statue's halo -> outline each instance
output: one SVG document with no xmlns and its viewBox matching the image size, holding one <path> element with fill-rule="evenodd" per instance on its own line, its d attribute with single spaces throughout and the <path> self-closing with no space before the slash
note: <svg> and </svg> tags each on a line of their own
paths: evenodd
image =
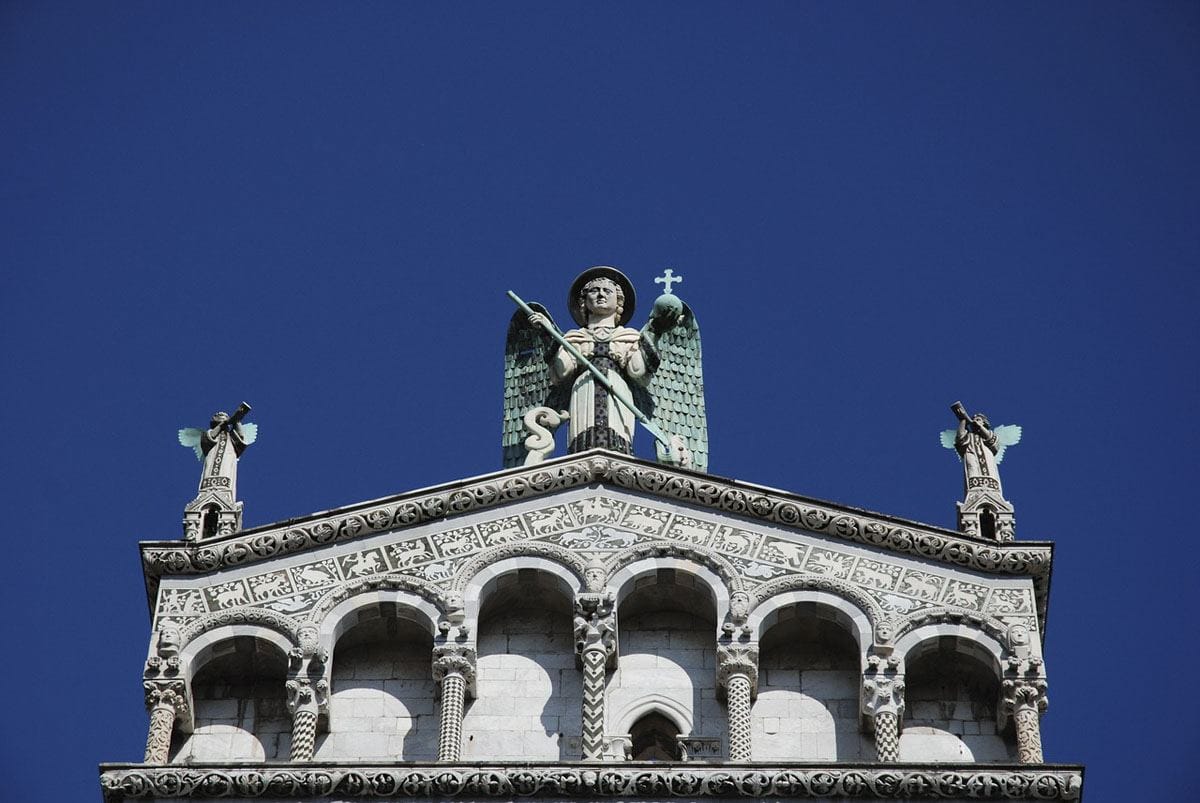
<svg viewBox="0 0 1200 803">
<path fill-rule="evenodd" d="M 568 309 L 575 322 L 582 327 L 587 327 L 587 320 L 581 310 L 577 307 L 576 302 L 583 287 L 588 281 L 598 277 L 605 277 L 611 279 L 621 287 L 624 297 L 623 310 L 618 322 L 622 327 L 632 319 L 636 304 L 636 296 L 632 283 L 622 272 L 615 268 L 608 266 L 595 266 L 584 271 L 576 278 L 571 286 L 568 297 Z"/>
</svg>

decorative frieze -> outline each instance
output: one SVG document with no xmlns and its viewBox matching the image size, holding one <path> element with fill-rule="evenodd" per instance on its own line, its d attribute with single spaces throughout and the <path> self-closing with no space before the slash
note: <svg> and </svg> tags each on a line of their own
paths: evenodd
<svg viewBox="0 0 1200 803">
<path fill-rule="evenodd" d="M 902 765 L 884 767 L 832 765 L 799 768 L 764 765 L 745 770 L 697 765 L 676 768 L 650 764 L 627 764 L 611 768 L 566 763 L 551 765 L 502 765 L 455 768 L 436 765 L 309 765 L 302 767 L 283 765 L 190 768 L 107 765 L 99 776 L 106 803 L 151 799 L 183 800 L 221 798 L 278 801 L 429 798 L 485 799 L 546 798 L 609 798 L 635 800 L 678 798 L 756 799 L 760 798 L 819 799 L 943 800 L 948 799 L 1077 801 L 1082 789 L 1082 768 L 1075 766 L 1040 769 L 1014 766 L 962 767 Z"/>
<path fill-rule="evenodd" d="M 1033 577 L 1037 590 L 1036 612 L 1043 617 L 1051 553 L 1048 545 L 987 542 L 923 525 L 903 523 L 790 495 L 662 469 L 638 460 L 591 453 L 456 486 L 374 504 L 370 509 L 349 509 L 287 526 L 247 531 L 202 544 L 143 544 L 143 561 L 153 591 L 159 577 L 206 573 L 376 533 L 396 531 L 455 515 L 598 482 L 602 482 L 722 512 L 993 574 Z M 816 549 L 706 521 L 609 498 L 594 503 L 553 506 L 495 523 L 450 530 L 434 538 L 424 536 L 382 549 L 365 550 L 325 564 L 277 570 L 212 591 L 200 603 L 209 611 L 256 603 L 289 612 L 311 605 L 299 599 L 311 588 L 338 583 L 378 571 L 411 573 L 431 583 L 442 583 L 453 573 L 452 563 L 469 553 L 499 544 L 566 536 L 567 531 L 591 526 L 600 527 L 587 537 L 608 539 L 601 548 L 624 548 L 623 538 L 671 539 L 677 544 L 703 544 L 737 562 L 736 574 L 761 582 L 795 570 L 858 583 L 880 594 L 894 594 L 982 611 L 990 605 L 983 595 L 963 584 L 950 589 L 944 579 L 924 571 L 898 575 L 891 567 L 832 549 Z M 190 596 L 165 596 L 159 614 L 193 612 L 198 602 Z"/>
</svg>

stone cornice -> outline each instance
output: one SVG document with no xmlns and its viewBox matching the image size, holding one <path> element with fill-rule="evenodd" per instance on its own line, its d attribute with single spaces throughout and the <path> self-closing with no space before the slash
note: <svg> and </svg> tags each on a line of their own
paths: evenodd
<svg viewBox="0 0 1200 803">
<path fill-rule="evenodd" d="M 1079 801 L 1083 782 L 1083 767 L 1075 765 L 767 764 L 726 765 L 639 763 L 600 764 L 575 762 L 552 764 L 478 764 L 342 763 L 156 766 L 101 764 L 100 781 L 106 803 L 130 800 L 239 798 L 278 801 L 421 798 L 496 799 L 512 800 L 518 797 L 651 800 L 671 797 L 918 800 L 954 799 Z"/>
<path fill-rule="evenodd" d="M 1053 546 L 1047 542 L 995 542 L 932 526 L 737 481 L 675 468 L 600 450 L 594 450 L 541 463 L 326 511 L 193 544 L 179 541 L 141 543 L 140 548 L 151 605 L 160 577 L 203 574 L 375 534 L 399 530 L 573 488 L 604 484 L 786 528 L 811 532 L 990 574 L 1030 577 L 1034 580 L 1040 629 L 1044 637 Z"/>
</svg>

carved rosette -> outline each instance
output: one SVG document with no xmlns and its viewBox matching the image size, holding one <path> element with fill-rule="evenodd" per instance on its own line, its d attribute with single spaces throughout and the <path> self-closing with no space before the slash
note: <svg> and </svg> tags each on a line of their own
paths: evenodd
<svg viewBox="0 0 1200 803">
<path fill-rule="evenodd" d="M 168 760 L 173 730 L 176 719 L 187 715 L 189 707 L 186 687 L 182 680 L 149 680 L 144 682 L 145 702 L 150 715 L 150 719 L 144 760 L 145 764 L 165 764 Z"/>
<path fill-rule="evenodd" d="M 869 725 L 874 729 L 878 762 L 898 762 L 899 733 L 905 705 L 904 694 L 905 689 L 904 676 L 899 671 L 899 660 L 893 657 L 883 658 L 872 656 L 868 658 L 868 669 L 863 678 L 862 685 L 861 707 Z"/>
<path fill-rule="evenodd" d="M 1017 742 L 1018 760 L 1024 764 L 1040 764 L 1044 762 L 1040 733 L 1040 715 L 1046 710 L 1048 703 L 1046 681 L 1040 677 L 1008 677 L 1002 682 L 1000 711 L 1002 720 L 1011 716 L 1014 722 Z"/>
</svg>

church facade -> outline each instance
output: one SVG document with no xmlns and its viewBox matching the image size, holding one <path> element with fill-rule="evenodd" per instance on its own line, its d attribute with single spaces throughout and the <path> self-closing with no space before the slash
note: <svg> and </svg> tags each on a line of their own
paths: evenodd
<svg viewBox="0 0 1200 803">
<path fill-rule="evenodd" d="M 315 801 L 543 798 L 553 800 L 719 798 L 946 800 L 1078 800 L 1083 767 L 1045 763 L 1039 733 L 1048 684 L 1042 653 L 1052 553 L 1050 543 L 1013 540 L 1011 506 L 998 494 L 969 510 L 986 524 L 953 531 L 716 477 L 700 470 L 696 423 L 662 433 L 659 463 L 633 458 L 610 439 L 631 436 L 633 415 L 615 420 L 603 375 L 634 363 L 637 337 L 622 334 L 619 311 L 607 319 L 627 353 L 617 359 L 594 315 L 576 318 L 593 329 L 574 338 L 582 360 L 602 363 L 595 379 L 563 374 L 574 391 L 570 415 L 591 418 L 570 437 L 580 446 L 559 459 L 505 436 L 507 470 L 248 530 L 225 526 L 219 499 L 209 528 L 187 507 L 184 539 L 140 545 L 153 621 L 143 680 L 150 719 L 143 763 L 101 765 L 100 784 L 107 800 Z M 641 370 L 651 374 L 672 344 L 650 338 Z M 668 304 L 671 326 L 693 326 Z M 605 311 L 603 293 L 582 308 Z"/>
</svg>

